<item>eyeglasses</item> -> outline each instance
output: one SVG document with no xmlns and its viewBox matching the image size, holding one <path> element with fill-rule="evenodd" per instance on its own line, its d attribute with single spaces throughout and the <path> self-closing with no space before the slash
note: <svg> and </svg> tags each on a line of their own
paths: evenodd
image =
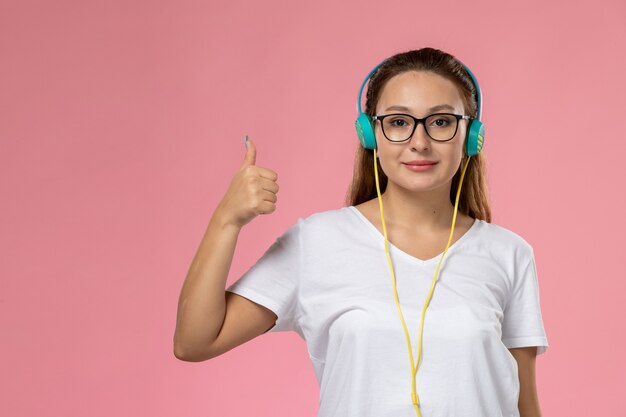
<svg viewBox="0 0 626 417">
<path fill-rule="evenodd" d="M 458 127 L 458 121 L 462 119 L 470 120 L 471 116 L 446 113 L 436 113 L 420 119 L 407 114 L 397 114 L 377 115 L 372 118 L 374 121 L 379 120 L 381 123 L 383 134 L 390 142 L 402 142 L 406 141 L 412 137 L 418 124 L 422 122 L 429 137 L 436 141 L 443 142 L 451 140 L 456 134 Z"/>
</svg>

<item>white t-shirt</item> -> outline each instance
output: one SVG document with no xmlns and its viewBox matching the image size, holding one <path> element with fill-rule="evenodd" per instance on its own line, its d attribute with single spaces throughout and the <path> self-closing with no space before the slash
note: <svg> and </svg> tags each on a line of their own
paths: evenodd
<svg viewBox="0 0 626 417">
<path fill-rule="evenodd" d="M 384 236 L 355 206 L 348 206 L 302 217 L 273 243 L 259 260 L 237 281 L 226 289 L 271 309 L 279 317 L 271 332 L 294 331 L 304 339 L 320 388 L 320 405 L 318 417 L 415 417 L 411 396 L 411 373 L 407 342 L 395 301 L 391 274 L 384 247 Z M 517 362 L 507 348 L 537 346 L 539 355 L 549 347 L 540 309 L 539 291 L 533 249 L 522 237 L 502 227 L 476 219 L 471 228 L 446 251 L 424 322 L 422 358 L 415 380 L 422 417 L 518 417 L 519 384 Z M 389 241 L 389 249 L 396 276 L 398 296 L 411 341 L 414 362 L 417 358 L 421 313 L 441 254 L 428 260 L 421 260 L 401 251 Z"/>
</svg>

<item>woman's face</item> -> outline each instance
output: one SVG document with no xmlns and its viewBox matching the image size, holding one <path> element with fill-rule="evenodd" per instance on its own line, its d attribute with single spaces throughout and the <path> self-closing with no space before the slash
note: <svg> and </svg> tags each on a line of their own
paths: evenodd
<svg viewBox="0 0 626 417">
<path fill-rule="evenodd" d="M 450 186 L 451 180 L 459 168 L 464 152 L 463 146 L 468 122 L 462 119 L 458 123 L 457 131 L 453 138 L 446 142 L 438 142 L 430 138 L 426 132 L 423 123 L 419 124 L 408 141 L 399 143 L 391 142 L 385 138 L 380 120 L 376 122 L 375 128 L 377 151 L 381 166 L 388 179 L 388 187 L 393 184 L 411 191 L 428 191 Z M 461 96 L 456 86 L 446 78 L 430 72 L 420 71 L 407 71 L 392 77 L 384 86 L 376 108 L 376 115 L 399 113 L 408 114 L 418 118 L 423 118 L 433 113 L 442 113 L 465 114 Z M 404 164 L 418 160 L 427 160 L 436 162 L 428 170 L 411 170 Z M 436 109 L 432 108 L 445 104 L 450 107 Z"/>
</svg>

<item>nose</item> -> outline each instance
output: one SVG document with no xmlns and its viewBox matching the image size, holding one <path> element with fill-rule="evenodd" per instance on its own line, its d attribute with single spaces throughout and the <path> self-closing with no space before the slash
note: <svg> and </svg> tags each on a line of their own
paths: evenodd
<svg viewBox="0 0 626 417">
<path fill-rule="evenodd" d="M 423 121 L 419 121 L 413 134 L 409 140 L 409 144 L 418 149 L 426 149 L 430 147 L 430 142 L 431 140 L 426 131 L 425 126 Z"/>
</svg>

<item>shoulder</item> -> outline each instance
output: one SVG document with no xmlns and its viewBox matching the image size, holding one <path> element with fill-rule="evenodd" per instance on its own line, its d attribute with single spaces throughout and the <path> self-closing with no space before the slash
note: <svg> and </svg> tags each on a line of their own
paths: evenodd
<svg viewBox="0 0 626 417">
<path fill-rule="evenodd" d="M 517 232 L 503 226 L 477 219 L 477 235 L 479 240 L 495 254 L 505 252 L 513 255 L 520 261 L 533 256 L 533 248 L 530 242 L 528 241 Z"/>
<path fill-rule="evenodd" d="M 326 238 L 331 234 L 335 237 L 339 237 L 347 235 L 355 230 L 355 221 L 358 221 L 358 218 L 349 205 L 342 207 L 316 212 L 299 217 L 296 223 L 292 227 L 297 229 L 298 233 L 309 238 Z"/>
<path fill-rule="evenodd" d="M 517 232 L 509 228 L 496 224 L 477 219 L 476 221 L 480 222 L 480 226 L 483 234 L 488 236 L 493 239 L 515 245 L 531 247 L 531 244 L 523 237 Z"/>
<path fill-rule="evenodd" d="M 338 208 L 315 212 L 298 219 L 298 223 L 302 226 L 322 226 L 329 225 L 331 226 L 344 223 L 352 216 L 351 208 L 348 206 Z"/>
</svg>

